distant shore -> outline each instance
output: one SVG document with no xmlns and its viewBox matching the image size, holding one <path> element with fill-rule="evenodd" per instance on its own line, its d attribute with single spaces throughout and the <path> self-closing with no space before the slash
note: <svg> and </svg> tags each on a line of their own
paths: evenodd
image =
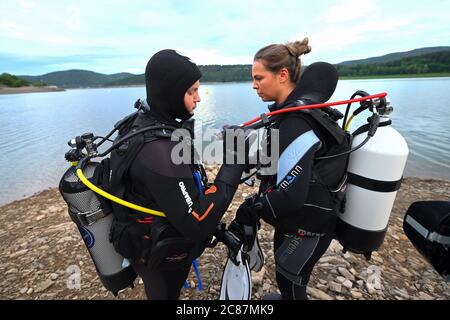
<svg viewBox="0 0 450 320">
<path fill-rule="evenodd" d="M 92 89 L 122 88 L 141 87 L 145 86 L 144 82 L 137 84 L 119 85 L 107 86 L 96 86 L 80 87 L 62 88 L 55 86 L 38 87 L 34 86 L 18 87 L 20 88 L 4 87 L 0 86 L 0 94 L 16 94 L 27 93 L 50 92 L 59 92 L 69 90 Z M 416 74 L 394 75 L 384 75 L 362 76 L 341 76 L 338 80 L 359 80 L 380 79 L 378 80 L 387 79 L 404 79 L 425 78 L 429 78 L 450 77 L 450 73 L 432 73 L 428 74 Z M 203 81 L 202 84 L 217 84 L 240 83 L 244 83 L 251 82 L 251 79 L 247 80 L 241 81 Z"/>
<path fill-rule="evenodd" d="M 360 76 L 340 76 L 338 80 L 361 80 L 380 79 L 378 80 L 387 79 L 398 79 L 431 78 L 435 78 L 450 77 L 450 73 L 430 73 L 426 74 L 408 74 L 386 75 L 382 75 Z M 71 88 L 72 89 L 81 89 L 104 88 L 119 88 L 136 87 L 140 87 L 145 86 L 145 82 L 140 84 L 118 85 L 111 86 L 95 87 Z M 200 80 L 202 84 L 217 84 L 240 83 L 248 83 L 253 81 L 250 79 L 239 81 L 202 81 Z"/>
<path fill-rule="evenodd" d="M 10 87 L 0 87 L 0 94 L 17 94 L 28 93 L 49 92 L 56 92 L 65 91 L 65 89 L 60 88 L 56 86 L 48 86 L 42 87 L 30 86 L 26 86 L 24 87 L 20 87 L 16 88 Z"/>
<path fill-rule="evenodd" d="M 415 78 L 435 78 L 446 77 L 450 77 L 450 73 L 430 73 L 428 74 L 408 74 L 386 75 L 382 75 L 360 76 L 341 76 L 340 75 L 339 80 L 355 80 L 374 79 L 399 79 L 406 78 L 404 79 Z"/>
</svg>

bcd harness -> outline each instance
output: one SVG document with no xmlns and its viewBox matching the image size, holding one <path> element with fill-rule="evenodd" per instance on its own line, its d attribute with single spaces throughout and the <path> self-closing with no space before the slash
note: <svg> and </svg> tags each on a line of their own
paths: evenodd
<svg viewBox="0 0 450 320">
<path fill-rule="evenodd" d="M 345 207 L 346 171 L 349 156 L 348 152 L 351 145 L 351 136 L 338 126 L 339 115 L 335 109 L 325 108 L 327 109 L 311 109 L 294 112 L 284 115 L 275 116 L 266 127 L 266 136 L 269 137 L 271 128 L 278 128 L 281 122 L 289 117 L 298 117 L 306 121 L 320 140 L 321 144 L 315 155 L 306 203 L 313 206 L 304 206 L 301 212 L 294 217 L 289 217 L 283 221 L 272 221 L 273 224 L 280 224 L 284 232 L 291 234 L 307 233 L 312 234 L 321 234 L 333 231 L 336 213 L 343 212 Z M 260 194 L 264 195 L 275 188 L 280 187 L 276 185 L 276 175 L 270 176 L 260 176 L 261 181 Z M 287 104 L 283 108 L 302 105 L 313 104 L 310 99 L 301 99 Z M 328 211 L 318 209 L 318 207 L 328 209 Z"/>
<path fill-rule="evenodd" d="M 150 268 L 167 269 L 175 269 L 189 264 L 204 251 L 204 246 L 195 243 L 186 239 L 169 223 L 165 217 L 154 216 L 132 209 L 111 201 L 110 205 L 114 216 L 114 220 L 111 228 L 110 239 L 118 253 L 131 261 L 140 261 L 149 264 Z M 145 112 L 139 111 L 123 119 L 120 124 L 118 133 L 115 142 L 144 128 L 155 127 L 164 127 L 138 134 L 123 143 L 111 152 L 111 158 L 102 159 L 102 172 L 109 177 L 103 181 L 110 182 L 102 187 L 107 191 L 117 197 L 138 205 L 160 211 L 156 202 L 147 196 L 145 197 L 137 192 L 129 176 L 128 171 L 133 161 L 144 145 L 153 141 L 161 139 L 170 139 L 176 127 L 162 125 L 159 121 Z M 191 165 L 192 175 L 200 175 L 203 184 L 207 183 L 205 171 L 200 164 Z"/>
</svg>

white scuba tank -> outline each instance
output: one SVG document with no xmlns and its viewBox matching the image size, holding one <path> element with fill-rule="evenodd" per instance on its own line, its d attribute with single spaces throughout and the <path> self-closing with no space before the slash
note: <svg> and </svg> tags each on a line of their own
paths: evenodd
<svg viewBox="0 0 450 320">
<path fill-rule="evenodd" d="M 401 134 L 390 125 L 382 126 L 383 122 L 389 121 L 389 116 L 382 116 L 380 126 L 373 137 L 359 149 L 350 154 L 347 172 L 347 183 L 345 213 L 339 213 L 335 232 L 337 238 L 346 250 L 364 254 L 369 260 L 371 252 L 377 250 L 383 242 L 387 229 L 389 219 L 396 195 L 401 183 L 404 169 L 409 151 L 407 143 Z M 367 136 L 367 131 L 353 137 L 352 149 L 361 144 Z"/>
</svg>

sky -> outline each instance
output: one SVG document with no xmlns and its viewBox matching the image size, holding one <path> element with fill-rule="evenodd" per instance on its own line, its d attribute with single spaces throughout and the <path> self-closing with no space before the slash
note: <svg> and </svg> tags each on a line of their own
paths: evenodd
<svg viewBox="0 0 450 320">
<path fill-rule="evenodd" d="M 308 37 L 313 51 L 302 58 L 304 64 L 320 61 L 333 63 L 376 56 L 431 46 L 450 46 L 450 0 L 421 1 L 417 0 L 337 0 L 333 1 L 319 0 L 310 1 L 294 0 L 230 0 L 226 1 L 210 0 L 202 1 L 188 0 L 130 0 L 126 1 L 110 0 L 0 0 L 0 71 L 20 75 L 38 75 L 50 72 L 72 69 L 81 69 L 110 74 L 121 72 L 143 73 L 148 59 L 157 51 L 168 48 L 174 49 L 188 56 L 199 65 L 216 64 L 251 64 L 254 53 L 268 44 L 299 40 Z"/>
</svg>

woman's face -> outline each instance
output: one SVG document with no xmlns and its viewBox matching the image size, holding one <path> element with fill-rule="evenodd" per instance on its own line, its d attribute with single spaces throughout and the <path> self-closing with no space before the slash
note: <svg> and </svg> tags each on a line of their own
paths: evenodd
<svg viewBox="0 0 450 320">
<path fill-rule="evenodd" d="M 252 69 L 252 75 L 253 81 L 252 86 L 256 91 L 258 95 L 262 100 L 266 102 L 271 101 L 276 101 L 279 95 L 280 90 L 280 86 L 279 75 L 275 74 L 268 70 L 260 60 L 256 60 L 253 64 Z"/>
<path fill-rule="evenodd" d="M 192 115 L 194 114 L 194 109 L 196 108 L 197 102 L 201 101 L 198 90 L 200 85 L 199 81 L 196 81 L 186 92 L 184 96 L 184 103 L 186 108 L 188 112 Z"/>
</svg>

